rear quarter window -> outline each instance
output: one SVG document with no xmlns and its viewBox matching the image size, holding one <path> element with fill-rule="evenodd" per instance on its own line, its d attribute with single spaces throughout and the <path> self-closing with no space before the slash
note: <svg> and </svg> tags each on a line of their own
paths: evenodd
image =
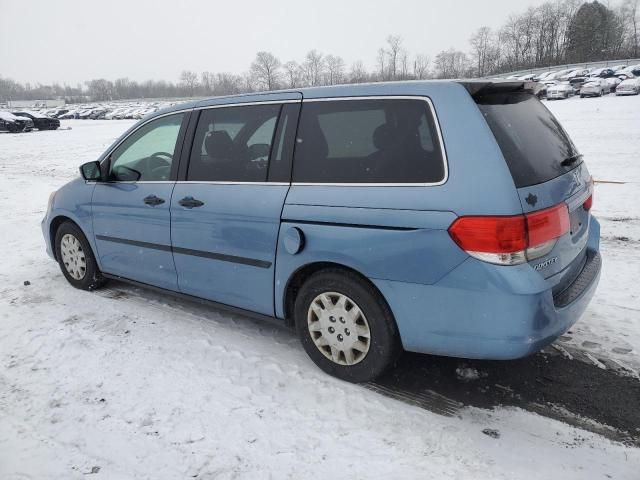
<svg viewBox="0 0 640 480">
<path fill-rule="evenodd" d="M 420 99 L 390 99 L 357 99 L 310 101 L 303 103 L 295 150 L 293 181 L 301 183 L 438 183 L 445 179 L 444 157 L 436 124 L 428 102 Z"/>
<path fill-rule="evenodd" d="M 517 188 L 529 186 L 549 181 L 577 167 L 581 162 L 581 158 L 575 146 L 559 122 L 543 104 L 532 94 L 522 92 L 494 93 L 476 98 L 476 102 L 495 137 L 505 159 Z"/>
</svg>

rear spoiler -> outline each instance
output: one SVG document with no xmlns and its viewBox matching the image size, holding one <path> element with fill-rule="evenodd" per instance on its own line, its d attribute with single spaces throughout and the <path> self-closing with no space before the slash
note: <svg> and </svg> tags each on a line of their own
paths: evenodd
<svg viewBox="0 0 640 480">
<path fill-rule="evenodd" d="M 472 97 L 476 97 L 487 94 L 496 93 L 523 92 L 529 93 L 536 95 L 540 90 L 544 89 L 544 85 L 538 82 L 524 81 L 475 81 L 472 80 L 468 81 L 458 81 L 469 93 Z"/>
</svg>

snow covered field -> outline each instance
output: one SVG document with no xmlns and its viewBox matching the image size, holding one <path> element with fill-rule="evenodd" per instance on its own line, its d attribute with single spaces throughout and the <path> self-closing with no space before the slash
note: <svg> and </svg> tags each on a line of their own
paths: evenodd
<svg viewBox="0 0 640 480">
<path fill-rule="evenodd" d="M 72 289 L 44 251 L 40 226 L 49 193 L 77 175 L 77 165 L 94 160 L 132 121 L 63 121 L 71 130 L 0 136 L 0 250 L 4 254 L 0 263 L 0 479 L 76 479 L 90 474 L 107 479 L 347 478 L 598 479 L 638 479 L 640 451 L 544 417 L 513 408 L 488 411 L 467 407 L 450 416 L 442 416 L 324 375 L 308 359 L 291 331 L 117 284 L 93 294 Z M 595 99 L 574 99 L 547 103 L 571 134 L 596 181 L 596 185 L 594 213 L 602 221 L 603 274 L 600 287 L 588 311 L 563 342 L 596 358 L 612 358 L 628 369 L 640 370 L 640 207 L 637 199 L 640 193 L 640 97 L 620 98 L 608 96 Z M 497 439 L 482 432 L 486 428 L 500 431 Z"/>
</svg>

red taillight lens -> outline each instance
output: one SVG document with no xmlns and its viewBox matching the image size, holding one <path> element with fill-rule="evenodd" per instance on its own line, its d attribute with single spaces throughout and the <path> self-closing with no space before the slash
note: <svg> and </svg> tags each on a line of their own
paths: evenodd
<svg viewBox="0 0 640 480">
<path fill-rule="evenodd" d="M 593 193 L 592 193 L 583 204 L 583 208 L 588 211 L 592 208 L 593 200 Z"/>
<path fill-rule="evenodd" d="M 461 248 L 474 257 L 494 263 L 503 264 L 514 264 L 523 263 L 528 259 L 536 258 L 549 252 L 555 244 L 554 240 L 569 232 L 570 224 L 568 208 L 564 202 L 556 206 L 524 215 L 508 216 L 478 216 L 458 217 L 449 228 L 449 233 L 452 238 Z"/>
<path fill-rule="evenodd" d="M 533 247 L 560 237 L 569 231 L 570 223 L 567 205 L 563 203 L 554 207 L 526 214 L 527 227 L 528 233 L 528 247 Z"/>
<path fill-rule="evenodd" d="M 458 218 L 449 228 L 449 232 L 454 241 L 465 251 L 492 253 L 510 253 L 526 249 L 526 228 L 524 216 L 498 216 L 490 217 L 470 216 Z"/>
</svg>

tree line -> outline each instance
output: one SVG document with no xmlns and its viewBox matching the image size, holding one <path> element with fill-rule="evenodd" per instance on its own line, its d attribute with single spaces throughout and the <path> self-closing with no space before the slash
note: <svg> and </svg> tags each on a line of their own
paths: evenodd
<svg viewBox="0 0 640 480">
<path fill-rule="evenodd" d="M 301 61 L 291 60 L 283 62 L 271 52 L 263 51 L 257 53 L 248 70 L 243 73 L 182 71 L 178 82 L 155 81 L 137 82 L 124 77 L 116 80 L 96 79 L 73 86 L 56 84 L 48 85 L 19 83 L 7 78 L 0 78 L 0 100 L 23 99 L 65 98 L 68 102 L 92 100 L 103 101 L 142 98 L 171 98 L 225 95 L 276 89 L 354 83 L 435 78 L 481 77 L 522 69 L 586 62 L 639 57 L 639 0 L 623 0 L 615 6 L 611 7 L 597 1 L 587 2 L 579 0 L 554 0 L 509 16 L 504 25 L 497 29 L 482 26 L 470 36 L 468 52 L 452 49 L 439 52 L 433 59 L 424 53 L 410 54 L 404 46 L 401 35 L 389 35 L 377 52 L 375 66 L 368 69 L 360 59 L 349 65 L 338 55 L 326 54 L 315 49 L 308 52 Z"/>
</svg>

